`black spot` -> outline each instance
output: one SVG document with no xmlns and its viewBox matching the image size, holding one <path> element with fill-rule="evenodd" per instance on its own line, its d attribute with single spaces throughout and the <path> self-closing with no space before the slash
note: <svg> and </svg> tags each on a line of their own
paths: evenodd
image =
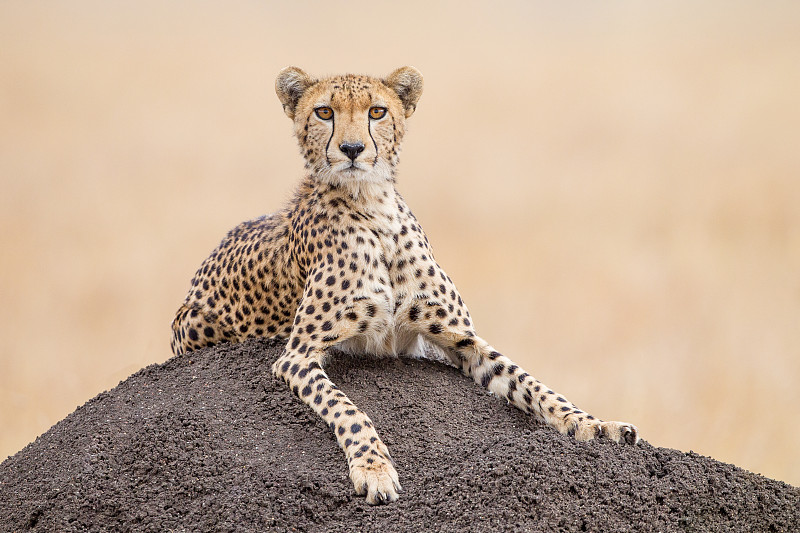
<svg viewBox="0 0 800 533">
<path fill-rule="evenodd" d="M 305 329 L 308 334 L 310 334 L 314 332 L 316 328 L 314 325 L 315 324 L 308 324 Z"/>
<path fill-rule="evenodd" d="M 302 391 L 302 396 L 309 396 L 312 392 L 312 391 L 311 387 L 307 385 L 307 386 L 304 387 Z"/>
<path fill-rule="evenodd" d="M 409 311 L 409 318 L 411 321 L 415 321 L 418 319 L 420 311 L 418 307 L 414 304 Z"/>
<path fill-rule="evenodd" d="M 474 340 L 470 338 L 466 338 L 461 340 L 456 343 L 457 348 L 463 348 L 474 345 Z"/>
<path fill-rule="evenodd" d="M 334 276 L 329 276 L 326 280 L 326 285 L 331 286 L 335 283 L 336 280 Z"/>
<path fill-rule="evenodd" d="M 501 375 L 505 369 L 505 367 L 502 363 L 498 363 L 496 364 L 495 364 L 492 370 L 493 374 L 497 376 Z"/>
<path fill-rule="evenodd" d="M 214 336 L 214 329 L 208 326 L 204 328 L 204 335 L 209 338 Z"/>
<path fill-rule="evenodd" d="M 348 280 L 343 280 L 341 286 L 342 290 L 346 290 L 348 289 L 350 285 L 350 281 Z"/>
<path fill-rule="evenodd" d="M 314 399 L 314 403 L 318 405 L 322 403 L 322 396 L 319 394 L 317 394 Z"/>
<path fill-rule="evenodd" d="M 199 336 L 197 331 L 193 328 L 189 328 L 188 335 L 190 339 L 194 341 L 198 340 Z"/>
<path fill-rule="evenodd" d="M 292 341 L 291 346 L 292 349 L 296 349 L 299 344 L 300 340 L 299 337 L 295 337 Z"/>
<path fill-rule="evenodd" d="M 362 427 L 360 424 L 356 423 L 354 423 L 350 428 L 352 433 L 355 434 L 359 433 L 361 431 Z"/>
<path fill-rule="evenodd" d="M 338 400 L 334 399 L 330 399 L 327 403 L 328 406 L 331 407 L 336 406 L 334 405 L 338 404 Z"/>
<path fill-rule="evenodd" d="M 481 380 L 481 384 L 484 388 L 488 388 L 490 382 L 493 377 L 492 372 L 488 372 L 483 375 L 483 376 Z"/>
<path fill-rule="evenodd" d="M 440 334 L 442 331 L 442 326 L 438 323 L 432 323 L 429 327 L 429 329 L 430 333 L 435 334 Z"/>
<path fill-rule="evenodd" d="M 308 314 L 310 315 L 314 313 L 315 309 L 315 307 L 314 306 L 309 304 L 306 308 L 305 310 L 306 314 Z"/>
<path fill-rule="evenodd" d="M 447 315 L 446 309 L 439 307 L 436 312 L 437 317 L 441 318 L 445 318 Z"/>
</svg>

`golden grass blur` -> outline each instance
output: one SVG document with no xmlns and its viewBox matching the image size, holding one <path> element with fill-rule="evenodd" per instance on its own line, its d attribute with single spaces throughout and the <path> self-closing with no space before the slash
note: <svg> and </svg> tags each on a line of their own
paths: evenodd
<svg viewBox="0 0 800 533">
<path fill-rule="evenodd" d="M 302 161 L 272 87 L 278 69 L 293 63 L 312 73 L 362 72 L 382 75 L 403 64 L 415 65 L 426 76 L 426 88 L 406 139 L 398 186 L 431 238 L 438 260 L 458 285 L 484 338 L 578 405 L 600 417 L 634 422 L 650 443 L 702 453 L 800 486 L 800 425 L 789 420 L 800 401 L 800 73 L 797 64 L 799 3 L 584 4 L 581 8 L 518 1 L 501 4 L 405 2 L 403 8 L 337 9 L 324 4 L 103 2 L 37 3 L 13 1 L 0 4 L 0 222 L 0 455 L 12 454 L 89 398 L 143 366 L 169 358 L 169 324 L 196 267 L 234 224 L 279 208 L 302 173 Z"/>
</svg>

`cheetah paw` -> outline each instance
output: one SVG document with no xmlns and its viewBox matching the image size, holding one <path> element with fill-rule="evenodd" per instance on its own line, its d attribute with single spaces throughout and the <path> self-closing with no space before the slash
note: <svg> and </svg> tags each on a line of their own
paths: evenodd
<svg viewBox="0 0 800 533">
<path fill-rule="evenodd" d="M 366 502 L 373 505 L 394 502 L 399 498 L 398 492 L 402 490 L 396 470 L 388 461 L 375 459 L 371 464 L 365 461 L 352 465 L 350 471 L 350 478 L 358 495 L 366 495 Z"/>
<path fill-rule="evenodd" d="M 634 445 L 639 441 L 639 437 L 638 428 L 632 424 L 621 422 L 611 421 L 609 422 L 601 422 L 598 427 L 598 432 L 604 436 L 613 440 L 616 442 Z"/>
<path fill-rule="evenodd" d="M 606 422 L 595 420 L 591 422 L 578 423 L 568 428 L 567 433 L 573 436 L 580 441 L 588 441 L 595 438 L 604 437 L 608 438 L 618 443 L 635 445 L 639 440 L 638 428 L 632 424 L 614 421 Z"/>
</svg>

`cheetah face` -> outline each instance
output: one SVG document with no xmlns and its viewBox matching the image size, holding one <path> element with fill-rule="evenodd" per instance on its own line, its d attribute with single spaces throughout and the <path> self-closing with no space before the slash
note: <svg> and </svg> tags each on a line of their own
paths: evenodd
<svg viewBox="0 0 800 533">
<path fill-rule="evenodd" d="M 338 186 L 393 180 L 401 141 L 405 131 L 405 119 L 413 114 L 423 86 L 421 74 L 412 67 L 402 67 L 383 79 L 364 76 L 347 75 L 317 80 L 295 67 L 289 67 L 281 71 L 276 81 L 276 91 L 288 116 L 293 119 L 295 132 L 308 168 L 316 179 Z"/>
</svg>

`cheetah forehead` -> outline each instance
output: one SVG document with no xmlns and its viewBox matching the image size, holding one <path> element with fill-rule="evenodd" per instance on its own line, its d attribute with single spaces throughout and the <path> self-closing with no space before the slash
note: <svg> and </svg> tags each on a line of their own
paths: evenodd
<svg viewBox="0 0 800 533">
<path fill-rule="evenodd" d="M 402 103 L 398 95 L 391 89 L 384 84 L 382 80 L 370 76 L 346 74 L 327 78 L 319 81 L 310 89 L 306 103 L 312 106 L 327 105 L 340 109 L 346 109 L 365 108 L 376 105 L 402 109 Z"/>
</svg>

